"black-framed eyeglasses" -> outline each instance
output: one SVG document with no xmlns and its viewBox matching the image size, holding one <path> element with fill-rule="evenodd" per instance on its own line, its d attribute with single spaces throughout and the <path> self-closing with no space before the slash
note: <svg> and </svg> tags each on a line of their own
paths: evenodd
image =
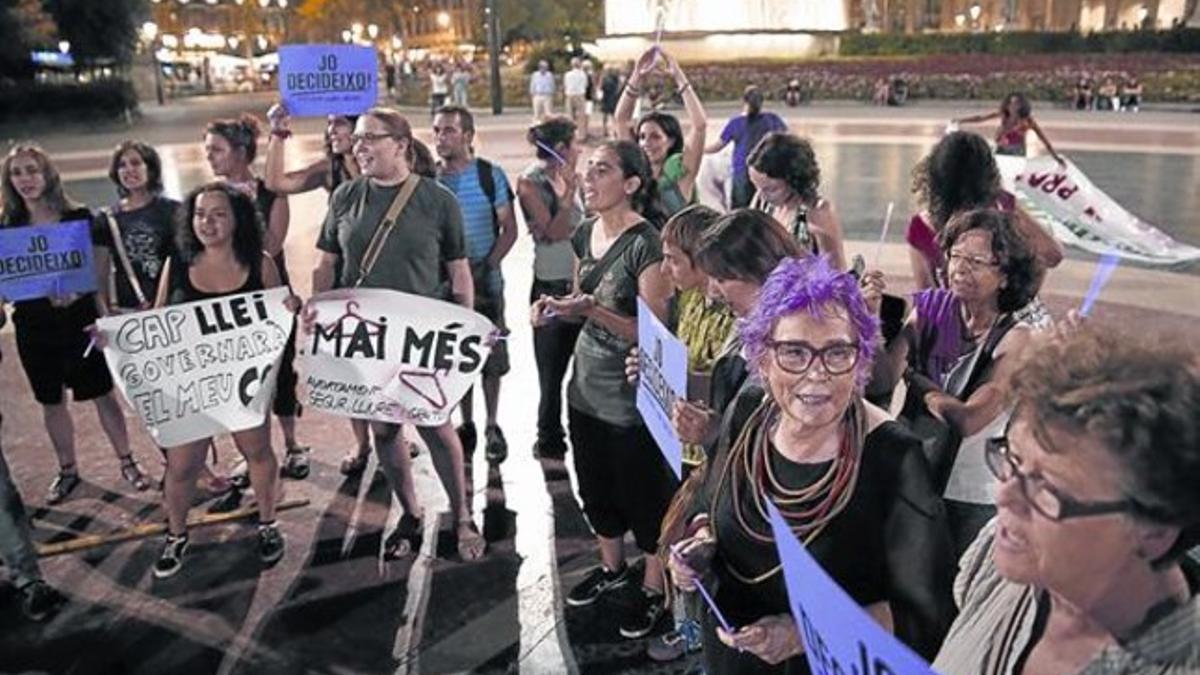
<svg viewBox="0 0 1200 675">
<path fill-rule="evenodd" d="M 1040 475 L 1022 472 L 1019 467 L 1020 457 L 1012 455 L 1007 437 L 1001 436 L 988 439 L 985 446 L 985 461 L 990 471 L 1001 481 L 1016 479 L 1025 499 L 1035 511 L 1050 520 L 1059 521 L 1075 518 L 1120 513 L 1136 512 L 1141 507 L 1132 499 L 1098 502 L 1086 502 L 1075 499 L 1049 483 Z"/>
<path fill-rule="evenodd" d="M 350 136 L 353 143 L 364 142 L 370 144 L 372 144 L 384 138 L 397 138 L 397 135 L 389 133 L 373 133 L 368 132 L 364 133 L 355 133 Z"/>
<path fill-rule="evenodd" d="M 843 375 L 855 367 L 859 354 L 858 343 L 837 342 L 818 349 L 805 341 L 782 341 L 768 340 L 767 345 L 774 351 L 776 363 L 782 370 L 792 374 L 804 374 L 818 358 L 826 372 L 831 375 Z"/>
<path fill-rule="evenodd" d="M 948 261 L 958 263 L 964 265 L 970 269 L 975 270 L 985 268 L 995 268 L 1000 266 L 998 261 L 951 251 L 948 256 Z"/>
</svg>

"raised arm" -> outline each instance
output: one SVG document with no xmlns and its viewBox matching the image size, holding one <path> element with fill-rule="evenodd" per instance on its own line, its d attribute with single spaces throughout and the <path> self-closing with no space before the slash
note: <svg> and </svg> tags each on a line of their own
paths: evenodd
<svg viewBox="0 0 1200 675">
<path fill-rule="evenodd" d="M 683 156 L 684 175 L 678 182 L 681 193 L 687 200 L 691 199 L 699 169 L 705 150 L 707 116 L 704 108 L 693 87 L 675 58 L 666 52 L 662 52 L 667 61 L 671 73 L 675 80 L 676 86 L 681 95 L 687 111 L 690 127 L 685 137 Z"/>
<path fill-rule="evenodd" d="M 1055 150 L 1047 136 L 1044 133 L 1034 118 L 1029 117 L 1029 126 L 1035 133 L 1047 150 L 1055 159 L 1059 164 L 1065 166 L 1065 161 L 1061 155 Z"/>
<path fill-rule="evenodd" d="M 951 121 L 960 124 L 966 124 L 983 122 L 999 118 L 1002 114 L 998 111 L 992 111 L 994 112 L 980 114 L 961 118 L 955 118 Z"/>
<path fill-rule="evenodd" d="M 636 140 L 632 125 L 632 115 L 637 100 L 642 93 L 640 86 L 643 75 L 651 70 L 655 61 L 658 51 L 657 46 L 650 46 L 639 58 L 622 90 L 614 116 L 617 138 L 621 140 Z"/>
</svg>

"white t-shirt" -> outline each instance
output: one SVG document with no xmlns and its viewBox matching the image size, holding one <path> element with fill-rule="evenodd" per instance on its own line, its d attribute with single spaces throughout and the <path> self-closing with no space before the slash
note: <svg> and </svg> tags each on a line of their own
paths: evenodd
<svg viewBox="0 0 1200 675">
<path fill-rule="evenodd" d="M 588 78 L 586 73 L 580 68 L 575 68 L 566 73 L 563 78 L 564 94 L 569 97 L 572 96 L 584 96 L 586 92 Z"/>
</svg>

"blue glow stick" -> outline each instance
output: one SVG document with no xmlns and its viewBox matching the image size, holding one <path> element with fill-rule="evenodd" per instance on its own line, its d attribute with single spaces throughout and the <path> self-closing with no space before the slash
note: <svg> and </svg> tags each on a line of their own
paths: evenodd
<svg viewBox="0 0 1200 675">
<path fill-rule="evenodd" d="M 561 165 L 566 165 L 568 161 L 553 149 L 553 148 L 539 140 L 535 140 L 534 142 L 536 146 L 546 152 Z"/>
<path fill-rule="evenodd" d="M 1089 315 L 1102 290 L 1114 272 L 1120 261 L 1119 255 L 1110 251 L 1102 256 L 1098 264 L 1090 286 L 1084 299 L 1079 313 L 1085 317 Z"/>
</svg>

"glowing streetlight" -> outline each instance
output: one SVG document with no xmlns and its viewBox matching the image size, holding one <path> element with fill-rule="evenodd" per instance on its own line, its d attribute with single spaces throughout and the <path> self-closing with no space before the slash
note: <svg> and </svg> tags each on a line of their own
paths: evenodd
<svg viewBox="0 0 1200 675">
<path fill-rule="evenodd" d="M 357 38 L 362 35 L 364 30 L 364 26 L 361 22 L 356 22 L 352 24 L 350 29 L 353 36 Z"/>
<path fill-rule="evenodd" d="M 343 30 L 341 35 L 344 42 L 348 43 L 352 41 L 353 36 L 350 30 Z"/>
<path fill-rule="evenodd" d="M 157 37 L 159 32 L 159 28 L 157 24 L 151 21 L 147 21 L 141 25 L 141 35 L 146 42 L 153 42 Z"/>
<path fill-rule="evenodd" d="M 227 44 L 231 50 L 236 50 L 241 41 L 235 36 L 231 36 L 227 38 Z"/>
<path fill-rule="evenodd" d="M 981 6 L 978 4 L 973 4 L 969 9 L 970 19 L 971 17 L 972 22 L 977 22 L 981 16 L 982 10 Z"/>
<path fill-rule="evenodd" d="M 259 4 L 261 8 L 265 9 L 269 6 L 270 2 L 270 0 L 258 0 Z"/>
<path fill-rule="evenodd" d="M 955 25 L 960 29 L 964 27 L 966 22 L 966 17 L 963 13 L 959 13 L 954 16 Z"/>
<path fill-rule="evenodd" d="M 367 25 L 366 30 L 369 37 L 373 40 L 377 38 L 379 31 L 378 25 L 372 23 Z"/>
<path fill-rule="evenodd" d="M 392 46 L 394 50 L 399 50 L 402 48 L 403 44 L 401 37 L 398 35 L 393 35 L 391 41 Z"/>
<path fill-rule="evenodd" d="M 437 24 L 440 28 L 445 29 L 449 27 L 450 23 L 450 14 L 444 11 L 442 11 L 437 14 L 436 19 Z"/>
<path fill-rule="evenodd" d="M 70 49 L 70 42 L 66 40 L 63 40 L 58 43 L 58 47 L 59 51 L 63 54 L 69 53 Z"/>
</svg>

